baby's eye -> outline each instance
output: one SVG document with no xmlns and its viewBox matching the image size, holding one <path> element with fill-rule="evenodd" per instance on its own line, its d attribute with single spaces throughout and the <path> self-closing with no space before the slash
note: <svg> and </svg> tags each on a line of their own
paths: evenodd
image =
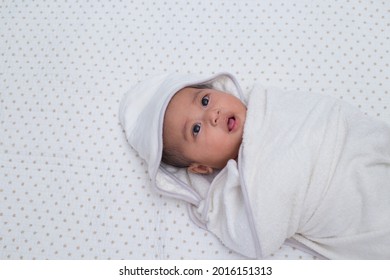
<svg viewBox="0 0 390 280">
<path fill-rule="evenodd" d="M 203 97 L 201 101 L 203 107 L 206 107 L 208 105 L 209 101 L 209 95 L 208 97 L 207 95 Z"/>
<path fill-rule="evenodd" d="M 197 136 L 201 129 L 201 125 L 199 124 L 195 124 L 192 129 L 192 132 L 194 136 Z"/>
</svg>

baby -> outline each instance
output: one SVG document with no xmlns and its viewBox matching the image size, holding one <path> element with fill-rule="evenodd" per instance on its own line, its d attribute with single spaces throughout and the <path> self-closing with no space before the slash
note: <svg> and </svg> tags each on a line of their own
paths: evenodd
<svg viewBox="0 0 390 280">
<path fill-rule="evenodd" d="M 226 166 L 229 159 L 237 159 L 240 145 L 241 145 L 246 114 L 246 107 L 242 101 L 233 95 L 210 88 L 201 88 L 187 87 L 180 90 L 173 96 L 166 109 L 163 126 L 163 153 L 162 160 L 167 164 L 178 167 L 186 167 L 191 172 L 201 174 L 209 174 Z"/>
<path fill-rule="evenodd" d="M 327 258 L 336 259 L 390 259 L 390 127 L 386 124 L 366 116 L 356 109 L 338 100 L 320 94 L 289 92 L 255 86 L 245 97 L 236 79 L 229 73 L 220 73 L 210 77 L 174 73 L 154 77 L 138 84 L 126 94 L 121 103 L 119 117 L 128 141 L 132 147 L 146 163 L 152 187 L 161 194 L 185 201 L 189 206 L 189 215 L 193 222 L 216 235 L 228 248 L 250 258 L 263 258 L 275 252 L 285 241 L 292 241 Z"/>
</svg>

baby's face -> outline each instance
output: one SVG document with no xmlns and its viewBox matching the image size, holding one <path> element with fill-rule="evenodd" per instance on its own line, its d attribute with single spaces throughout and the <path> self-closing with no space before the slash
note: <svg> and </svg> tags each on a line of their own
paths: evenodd
<svg viewBox="0 0 390 280">
<path fill-rule="evenodd" d="M 213 169 L 220 169 L 224 167 L 229 159 L 236 159 L 242 141 L 243 131 L 246 115 L 246 106 L 237 98 L 232 95 L 212 89 L 184 88 L 176 93 L 170 102 L 165 113 L 164 124 L 164 144 L 168 147 L 173 147 L 185 157 L 190 160 L 195 164 L 203 165 Z"/>
</svg>

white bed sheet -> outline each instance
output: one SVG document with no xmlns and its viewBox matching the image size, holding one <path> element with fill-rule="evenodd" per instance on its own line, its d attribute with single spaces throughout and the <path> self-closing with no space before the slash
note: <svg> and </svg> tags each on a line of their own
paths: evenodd
<svg viewBox="0 0 390 280">
<path fill-rule="evenodd" d="M 143 0 L 121 1 L 27 1 L 9 0 L 0 2 L 0 259 L 238 259 L 242 257 L 225 248 L 214 236 L 198 228 L 189 221 L 185 205 L 181 202 L 156 195 L 150 188 L 143 163 L 127 144 L 117 118 L 118 105 L 123 93 L 146 76 L 168 71 L 196 72 L 210 74 L 221 71 L 228 71 L 236 75 L 246 91 L 255 82 L 286 88 L 326 93 L 348 101 L 366 113 L 390 123 L 389 44 L 390 2 L 386 1 L 202 1 Z M 312 259 L 316 257 L 285 244 L 271 259 Z"/>
</svg>

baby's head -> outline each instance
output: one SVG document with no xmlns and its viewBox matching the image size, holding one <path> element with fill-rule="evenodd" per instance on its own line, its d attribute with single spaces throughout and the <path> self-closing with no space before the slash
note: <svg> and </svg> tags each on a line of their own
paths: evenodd
<svg viewBox="0 0 390 280">
<path fill-rule="evenodd" d="M 181 73 L 171 73 L 151 77 L 137 84 L 123 96 L 119 110 L 119 119 L 129 144 L 146 163 L 149 176 L 154 186 L 165 193 L 172 191 L 171 187 L 183 179 L 179 179 L 182 170 L 171 169 L 166 164 L 178 167 L 186 167 L 189 171 L 205 174 L 211 173 L 216 169 L 222 169 L 230 159 L 236 159 L 242 140 L 243 130 L 246 114 L 246 108 L 243 102 L 243 93 L 235 77 L 228 73 L 220 73 L 210 76 Z M 190 192 L 191 201 L 197 201 Z M 187 188 L 180 188 L 181 192 Z"/>
<path fill-rule="evenodd" d="M 196 86 L 192 87 L 186 87 L 178 91 L 171 99 L 166 110 L 163 125 L 163 152 L 162 161 L 170 165 L 178 167 L 186 167 L 190 172 L 202 174 L 210 174 L 216 169 L 221 169 L 227 164 L 228 160 L 237 158 L 240 145 L 242 141 L 243 131 L 246 115 L 246 107 L 240 99 L 228 93 L 214 89 L 210 86 Z"/>
</svg>

